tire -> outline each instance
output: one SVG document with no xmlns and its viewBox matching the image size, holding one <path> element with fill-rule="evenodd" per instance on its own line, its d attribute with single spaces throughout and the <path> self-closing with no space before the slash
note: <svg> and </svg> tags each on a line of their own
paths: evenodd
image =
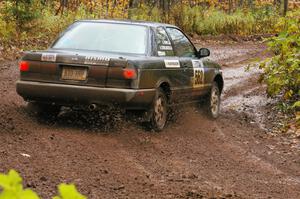
<svg viewBox="0 0 300 199">
<path fill-rule="evenodd" d="M 43 119 L 55 119 L 58 115 L 60 112 L 61 106 L 49 104 L 45 104 L 36 102 L 29 102 L 27 106 L 27 108 L 31 113 L 35 114 L 39 117 Z"/>
<path fill-rule="evenodd" d="M 218 85 L 217 82 L 213 82 L 210 92 L 207 99 L 207 111 L 210 117 L 214 119 L 218 118 L 220 114 L 220 110 L 221 96 L 220 90 Z"/>
<path fill-rule="evenodd" d="M 165 126 L 167 121 L 168 111 L 168 103 L 166 95 L 161 88 L 157 89 L 155 98 L 153 102 L 152 107 L 150 121 L 150 126 L 154 131 L 159 132 L 163 130 Z"/>
</svg>

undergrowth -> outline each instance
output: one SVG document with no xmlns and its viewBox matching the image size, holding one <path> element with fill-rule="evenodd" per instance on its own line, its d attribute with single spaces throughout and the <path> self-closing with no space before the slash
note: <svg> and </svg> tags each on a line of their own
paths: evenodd
<svg viewBox="0 0 300 199">
<path fill-rule="evenodd" d="M 276 24 L 275 28 L 281 31 L 279 35 L 275 37 L 268 39 L 269 51 L 273 52 L 274 56 L 268 59 L 261 63 L 260 68 L 264 71 L 261 77 L 261 81 L 267 84 L 267 93 L 272 97 L 280 97 L 284 111 L 291 111 L 295 112 L 296 116 L 296 124 L 299 128 L 300 126 L 300 58 L 300 10 L 293 13 L 289 13 L 287 17 L 283 18 L 280 18 L 278 23 Z"/>
<path fill-rule="evenodd" d="M 40 199 L 40 198 L 37 193 L 36 193 L 30 189 L 24 189 L 22 183 L 22 179 L 18 173 L 14 170 L 10 170 L 7 174 L 0 174 L 0 199 Z M 75 186 L 74 185 L 60 184 L 58 188 L 59 195 L 53 197 L 53 199 L 86 199 L 86 197 L 82 195 L 77 191 Z"/>
</svg>

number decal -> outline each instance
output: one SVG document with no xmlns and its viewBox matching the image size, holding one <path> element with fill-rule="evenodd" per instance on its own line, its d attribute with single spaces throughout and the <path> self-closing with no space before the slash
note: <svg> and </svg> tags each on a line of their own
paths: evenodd
<svg viewBox="0 0 300 199">
<path fill-rule="evenodd" d="M 202 87 L 204 85 L 205 81 L 205 72 L 203 62 L 200 60 L 192 60 L 193 70 L 193 75 L 192 82 L 193 88 Z"/>
<path fill-rule="evenodd" d="M 194 78 L 193 87 L 201 87 L 204 83 L 204 69 L 202 68 L 194 68 Z"/>
</svg>

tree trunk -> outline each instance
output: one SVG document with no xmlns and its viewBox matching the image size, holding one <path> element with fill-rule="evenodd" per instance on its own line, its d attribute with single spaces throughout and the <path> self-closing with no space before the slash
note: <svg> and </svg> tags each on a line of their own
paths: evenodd
<svg viewBox="0 0 300 199">
<path fill-rule="evenodd" d="M 109 0 L 106 0 L 106 11 L 105 18 L 108 18 L 109 10 Z"/>
<path fill-rule="evenodd" d="M 60 5 L 58 9 L 59 10 L 57 10 L 55 15 L 58 15 L 60 11 L 62 15 L 64 11 L 65 6 L 66 7 L 68 7 L 68 0 L 62 0 L 60 1 Z"/>
<path fill-rule="evenodd" d="M 244 1 L 243 0 L 239 0 L 238 2 L 238 6 L 239 8 L 243 7 L 244 3 Z"/>
<path fill-rule="evenodd" d="M 288 0 L 284 0 L 284 9 L 283 14 L 285 17 L 288 10 Z"/>
<path fill-rule="evenodd" d="M 250 7 L 250 9 L 253 9 L 254 5 L 253 0 L 248 0 L 248 7 Z"/>
<path fill-rule="evenodd" d="M 228 12 L 231 13 L 233 8 L 233 2 L 234 1 L 230 0 L 228 2 L 229 5 Z"/>
</svg>

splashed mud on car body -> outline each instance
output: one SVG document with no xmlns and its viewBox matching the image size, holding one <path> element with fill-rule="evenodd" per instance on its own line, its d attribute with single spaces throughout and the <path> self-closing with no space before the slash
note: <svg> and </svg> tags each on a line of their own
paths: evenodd
<svg viewBox="0 0 300 199">
<path fill-rule="evenodd" d="M 47 51 L 27 52 L 22 59 L 22 63 L 28 65 L 27 69 L 21 70 L 20 79 L 17 83 L 17 92 L 27 101 L 38 103 L 49 104 L 58 106 L 93 105 L 117 106 L 125 109 L 144 110 L 150 112 L 158 112 L 162 115 L 155 119 L 165 118 L 167 105 L 196 101 L 202 97 L 210 94 L 215 95 L 209 103 L 215 106 L 213 117 L 217 117 L 219 111 L 220 97 L 224 84 L 220 66 L 207 58 L 210 54 L 208 49 L 203 48 L 198 51 L 184 33 L 174 25 L 146 22 L 101 20 L 77 21 L 67 29 L 54 43 Z"/>
</svg>

